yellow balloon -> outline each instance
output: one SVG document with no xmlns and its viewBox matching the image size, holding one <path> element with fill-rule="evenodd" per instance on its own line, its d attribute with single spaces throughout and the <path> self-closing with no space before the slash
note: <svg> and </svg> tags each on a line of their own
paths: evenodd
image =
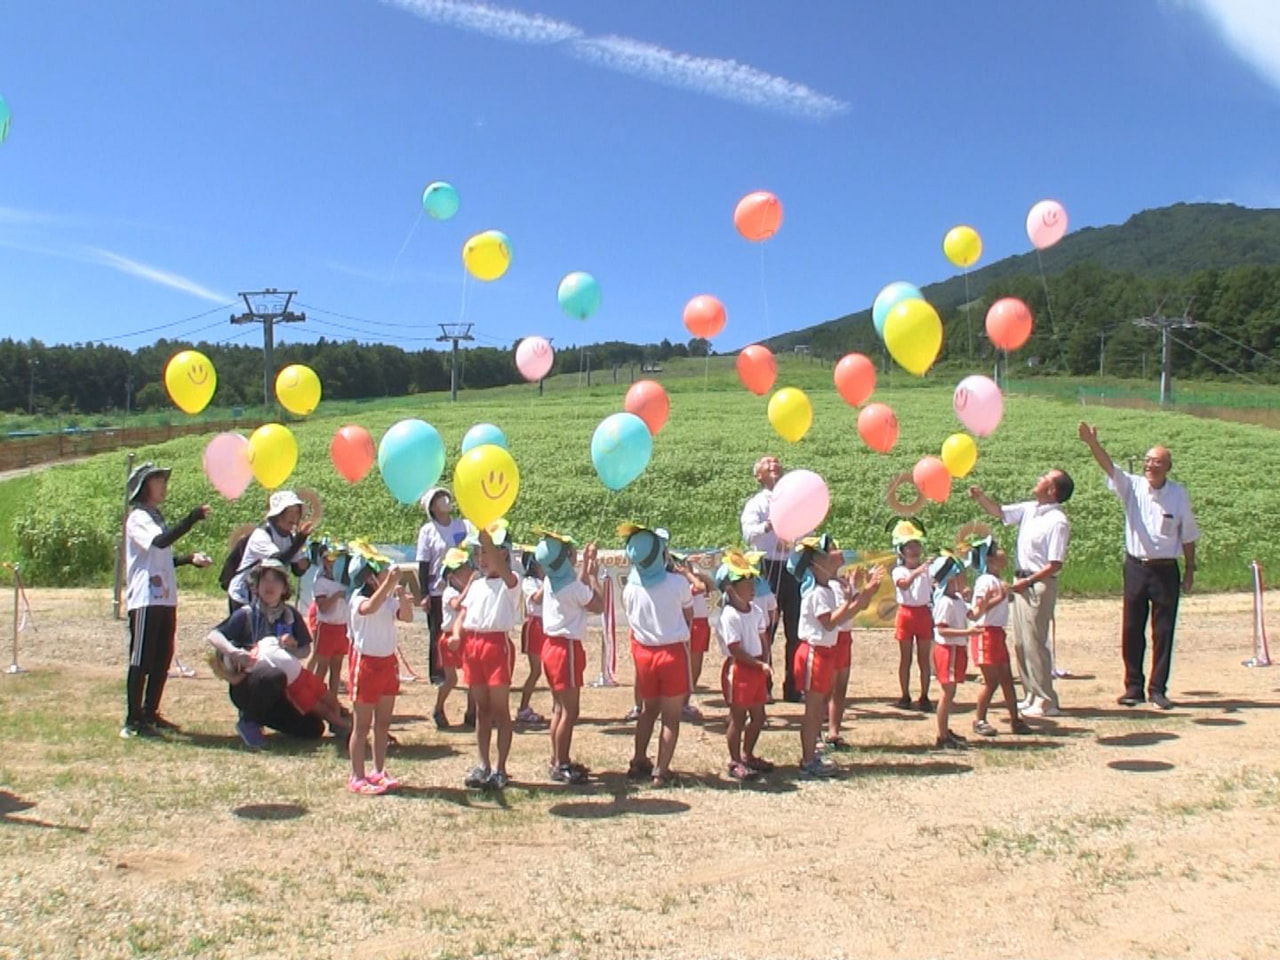
<svg viewBox="0 0 1280 960">
<path fill-rule="evenodd" d="M 248 457 L 253 475 L 264 488 L 273 489 L 282 485 L 295 468 L 298 456 L 296 440 L 288 427 L 270 422 L 258 428 L 251 436 L 248 443 Z"/>
<path fill-rule="evenodd" d="M 308 415 L 315 410 L 321 400 L 321 384 L 317 374 L 310 367 L 300 364 L 292 364 L 282 369 L 277 376 L 275 387 L 277 397 L 282 406 L 291 413 L 300 416 Z"/>
<path fill-rule="evenodd" d="M 164 372 L 165 386 L 173 402 L 184 412 L 190 415 L 198 414 L 208 405 L 215 391 L 217 382 L 216 371 L 212 363 L 204 354 L 194 350 L 185 350 L 174 355 L 166 366 Z"/>
<path fill-rule="evenodd" d="M 900 302 L 890 311 L 884 326 L 884 341 L 889 352 L 903 368 L 918 376 L 922 376 L 930 369 L 940 352 L 943 336 L 943 330 L 940 318 L 933 306 L 921 299 L 909 299 Z"/>
<path fill-rule="evenodd" d="M 464 516 L 479 528 L 484 528 L 507 513 L 517 498 L 520 483 L 519 472 L 514 460 L 507 450 L 494 444 L 485 444 L 472 449 L 462 456 L 455 467 L 453 493 Z"/>
<path fill-rule="evenodd" d="M 976 443 L 968 434 L 958 433 L 950 436 L 944 442 L 941 449 L 941 460 L 953 478 L 963 478 L 971 472 L 978 458 L 978 449 Z"/>
<path fill-rule="evenodd" d="M 944 252 L 950 262 L 959 267 L 966 268 L 977 262 L 982 252 L 982 242 L 979 234 L 975 229 L 967 225 L 960 225 L 951 229 L 944 237 L 943 246 Z"/>
<path fill-rule="evenodd" d="M 812 425 L 813 411 L 811 402 L 804 391 L 797 388 L 788 387 L 778 390 L 771 398 L 768 405 L 768 419 L 778 434 L 786 440 L 792 442 L 797 442 L 806 435 Z"/>
<path fill-rule="evenodd" d="M 496 280 L 503 276 L 509 267 L 512 257 L 511 242 L 505 234 L 496 230 L 488 230 L 468 238 L 463 248 L 462 256 L 466 269 L 477 279 L 488 281 Z"/>
</svg>

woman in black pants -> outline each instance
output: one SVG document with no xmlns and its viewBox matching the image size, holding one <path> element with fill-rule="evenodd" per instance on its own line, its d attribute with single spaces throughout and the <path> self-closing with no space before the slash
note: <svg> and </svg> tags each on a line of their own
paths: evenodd
<svg viewBox="0 0 1280 960">
<path fill-rule="evenodd" d="M 159 729 L 176 729 L 176 725 L 159 715 L 159 706 L 175 648 L 177 602 L 175 568 L 186 564 L 207 568 L 211 561 L 204 553 L 173 555 L 172 545 L 208 514 L 208 504 L 193 509 L 175 526 L 169 528 L 159 508 L 166 498 L 170 470 L 147 461 L 134 470 L 128 480 L 127 492 L 130 508 L 126 521 L 127 612 L 129 621 L 130 655 L 126 686 L 126 718 L 120 733 L 121 739 L 155 735 Z"/>
</svg>

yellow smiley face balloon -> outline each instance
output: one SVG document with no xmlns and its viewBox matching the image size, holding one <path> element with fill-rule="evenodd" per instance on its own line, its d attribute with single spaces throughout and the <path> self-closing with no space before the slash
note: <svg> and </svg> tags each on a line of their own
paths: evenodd
<svg viewBox="0 0 1280 960">
<path fill-rule="evenodd" d="M 212 363 L 204 354 L 194 350 L 184 350 L 174 355 L 165 367 L 164 378 L 166 389 L 176 406 L 189 415 L 198 414 L 208 405 L 215 391 L 217 382 L 216 372 Z"/>
<path fill-rule="evenodd" d="M 485 444 L 474 448 L 462 456 L 455 467 L 453 488 L 456 500 L 463 515 L 478 528 L 484 528 L 507 513 L 515 502 L 519 489 L 519 472 L 514 460 L 506 449 L 492 444 Z"/>
<path fill-rule="evenodd" d="M 321 400 L 321 383 L 315 371 L 309 367 L 301 364 L 293 364 L 283 368 L 277 376 L 275 387 L 278 400 L 285 409 L 298 416 L 306 416 L 315 410 Z"/>
<path fill-rule="evenodd" d="M 296 440 L 288 428 L 280 424 L 270 423 L 260 427 L 250 436 L 247 453 L 253 475 L 264 488 L 273 489 L 282 485 L 295 468 L 298 456 Z"/>
<path fill-rule="evenodd" d="M 463 246 L 462 255 L 465 267 L 478 280 L 493 281 L 502 277 L 510 266 L 512 255 L 511 240 L 499 230 L 488 230 L 470 237 Z"/>
</svg>

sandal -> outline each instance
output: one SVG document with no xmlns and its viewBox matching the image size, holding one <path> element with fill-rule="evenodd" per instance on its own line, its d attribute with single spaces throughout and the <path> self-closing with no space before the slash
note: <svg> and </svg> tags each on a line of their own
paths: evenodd
<svg viewBox="0 0 1280 960">
<path fill-rule="evenodd" d="M 376 786 L 380 786 L 386 791 L 394 790 L 401 786 L 401 781 L 385 772 L 375 771 L 367 776 L 368 782 Z"/>
<path fill-rule="evenodd" d="M 755 771 L 751 769 L 743 762 L 731 762 L 728 767 L 728 774 L 731 779 L 742 781 L 753 779 L 755 775 Z"/>
<path fill-rule="evenodd" d="M 762 758 L 753 756 L 746 756 L 743 762 L 750 770 L 760 773 L 767 773 L 771 772 L 775 769 L 775 765 L 768 761 Z"/>
<path fill-rule="evenodd" d="M 348 790 L 353 793 L 366 796 L 373 796 L 380 795 L 386 792 L 386 788 L 365 778 L 358 778 L 353 776 L 349 779 L 348 786 Z"/>
</svg>

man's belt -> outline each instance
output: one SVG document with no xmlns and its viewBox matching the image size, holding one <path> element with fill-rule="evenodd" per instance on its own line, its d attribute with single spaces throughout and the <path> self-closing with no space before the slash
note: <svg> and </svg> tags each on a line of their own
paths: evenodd
<svg viewBox="0 0 1280 960">
<path fill-rule="evenodd" d="M 1127 558 L 1136 563 L 1146 566 L 1158 567 L 1176 565 L 1179 561 L 1175 558 L 1143 558 L 1135 556 L 1131 554 L 1127 554 Z"/>
</svg>

